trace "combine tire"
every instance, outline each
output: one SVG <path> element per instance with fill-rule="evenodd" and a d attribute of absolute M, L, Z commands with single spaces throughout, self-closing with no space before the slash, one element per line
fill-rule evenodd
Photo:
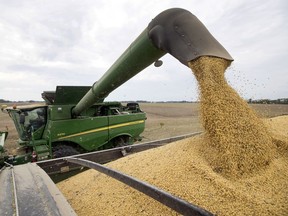
<path fill-rule="evenodd" d="M 114 147 L 123 147 L 129 145 L 129 137 L 118 137 L 118 138 L 114 140 Z"/>
<path fill-rule="evenodd" d="M 69 156 L 79 154 L 79 153 L 74 147 L 67 145 L 58 145 L 54 147 L 53 148 L 53 158 L 57 158 Z"/>

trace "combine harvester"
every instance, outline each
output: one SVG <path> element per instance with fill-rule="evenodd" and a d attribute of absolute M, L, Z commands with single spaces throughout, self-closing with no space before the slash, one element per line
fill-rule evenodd
<path fill-rule="evenodd" d="M 38 200 L 45 200 L 56 208 L 60 206 L 52 191 L 56 190 L 59 197 L 63 196 L 52 183 L 47 183 L 47 175 L 43 170 L 50 174 L 67 171 L 78 165 L 97 169 L 103 172 L 121 180 L 125 174 L 113 174 L 100 164 L 109 161 L 114 160 L 127 154 L 140 151 L 158 146 L 168 142 L 187 137 L 185 136 L 158 142 L 134 145 L 129 145 L 140 139 L 140 135 L 144 129 L 146 116 L 137 103 L 129 103 L 125 106 L 118 102 L 103 102 L 106 97 L 114 90 L 153 63 L 156 67 L 161 65 L 160 58 L 168 52 L 182 63 L 187 66 L 188 62 L 201 56 L 214 56 L 233 61 L 232 57 L 195 16 L 188 11 L 178 8 L 174 8 L 162 12 L 152 20 L 148 26 L 99 80 L 95 82 L 90 90 L 86 87 L 72 87 L 58 86 L 55 92 L 44 92 L 42 96 L 47 104 L 38 106 L 5 108 L 5 111 L 9 113 L 15 124 L 20 138 L 20 144 L 26 148 L 26 154 L 15 156 L 6 156 L 3 149 L 0 156 L 1 165 L 5 165 L 0 174 L 0 185 L 7 185 L 13 189 L 0 192 L 0 198 L 10 199 L 14 197 L 15 203 L 0 202 L 0 216 L 4 205 L 14 206 L 16 214 L 25 210 L 18 208 L 20 202 L 28 203 L 17 197 L 17 193 L 22 194 L 28 187 L 32 191 L 41 191 L 45 185 L 45 196 Z M 143 192 L 166 205 L 185 215 L 211 215 L 211 213 L 195 206 L 133 178 L 128 178 L 123 182 Z M 12 167 L 13 165 L 37 161 L 43 161 L 35 163 Z M 28 193 L 25 199 L 30 200 L 31 196 L 37 196 L 37 193 Z M 67 214 L 72 215 L 73 209 L 67 210 L 67 205 L 63 205 Z M 27 185 L 23 190 L 21 179 L 31 179 L 23 182 Z M 58 211 L 50 214 L 56 215 L 64 209 Z M 61 158 L 73 154 L 79 155 Z M 14 183 L 11 187 L 11 177 Z M 92 153 L 78 154 L 91 151 Z M 1 142 L 2 149 L 5 144 Z M 104 151 L 92 152 L 96 150 Z M 31 204 L 31 209 L 35 208 Z"/>

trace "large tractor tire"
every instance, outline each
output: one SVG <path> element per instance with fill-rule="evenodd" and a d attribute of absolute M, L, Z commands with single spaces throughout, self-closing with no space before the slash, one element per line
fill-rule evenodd
<path fill-rule="evenodd" d="M 62 145 L 57 145 L 53 147 L 52 154 L 53 152 L 53 158 L 57 158 L 69 156 L 79 154 L 79 152 L 72 146 L 66 145 L 60 144 Z"/>
<path fill-rule="evenodd" d="M 129 145 L 130 145 L 129 140 L 129 136 L 119 136 L 121 137 L 117 137 L 115 140 L 114 138 L 113 147 L 123 147 Z"/>

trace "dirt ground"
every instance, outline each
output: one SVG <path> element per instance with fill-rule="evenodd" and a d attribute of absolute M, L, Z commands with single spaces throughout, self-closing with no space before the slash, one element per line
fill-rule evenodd
<path fill-rule="evenodd" d="M 146 126 L 145 130 L 142 134 L 143 138 L 142 142 L 145 142 L 160 139 L 201 131 L 202 131 L 202 127 L 200 122 L 199 111 L 199 103 L 141 103 L 140 106 L 142 110 L 146 112 L 147 116 Z M 9 134 L 5 144 L 6 149 L 13 152 L 18 147 L 17 143 L 18 139 L 18 135 L 12 120 L 10 119 L 9 115 L 0 111 L 0 131 L 9 131 Z M 252 104 L 251 106 L 261 117 L 265 118 L 288 114 L 288 105 L 266 104 Z"/>
<path fill-rule="evenodd" d="M 141 109 L 147 113 L 146 129 L 142 135 L 143 137 L 143 141 L 148 141 L 171 137 L 201 131 L 203 130 L 200 120 L 199 103 L 144 103 L 140 105 Z M 268 118 L 288 114 L 288 105 L 266 104 L 251 104 L 250 106 L 254 109 L 259 116 L 263 118 Z"/>

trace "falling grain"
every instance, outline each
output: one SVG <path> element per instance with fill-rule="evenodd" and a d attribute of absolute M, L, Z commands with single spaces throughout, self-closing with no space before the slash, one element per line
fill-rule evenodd
<path fill-rule="evenodd" d="M 237 178 L 244 175 L 245 176 L 255 172 L 269 164 L 275 155 L 275 146 L 263 122 L 258 118 L 254 112 L 242 98 L 227 84 L 224 73 L 229 64 L 226 60 L 214 57 L 200 57 L 198 60 L 188 62 L 198 82 L 200 90 L 201 115 L 202 123 L 206 133 L 207 142 L 203 149 L 203 153 L 214 170 L 228 177 Z"/>
<path fill-rule="evenodd" d="M 224 73 L 229 64 L 226 60 L 209 57 L 202 57 L 189 63 L 199 83 L 203 126 L 205 130 L 204 134 L 169 144 L 165 146 L 131 155 L 106 164 L 110 167 L 145 181 L 212 212 L 219 215 L 288 215 L 288 124 L 288 116 L 281 117 L 265 120 L 264 124 L 230 86 L 226 82 Z M 64 194 L 78 215 L 178 215 L 177 213 L 154 200 L 123 184 L 94 170 L 89 170 L 62 182 L 57 185 Z"/>

